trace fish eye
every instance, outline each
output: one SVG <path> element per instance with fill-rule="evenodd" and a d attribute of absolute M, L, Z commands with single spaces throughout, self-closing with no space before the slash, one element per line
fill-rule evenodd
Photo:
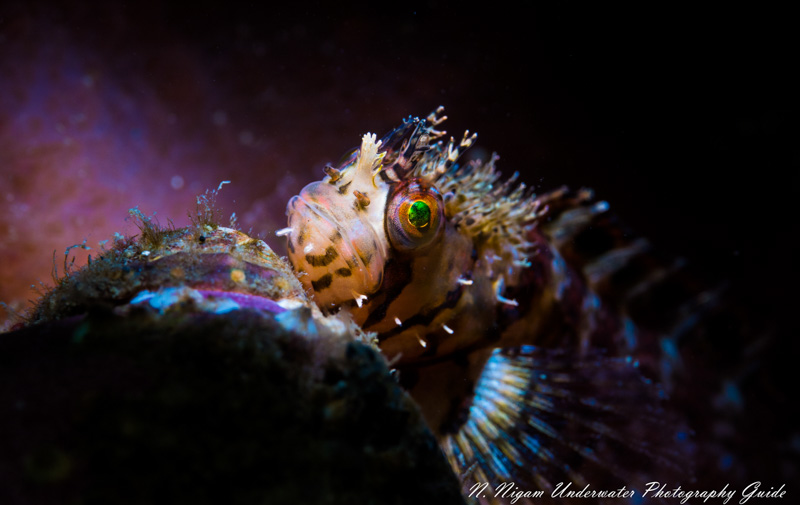
<path fill-rule="evenodd" d="M 405 251 L 421 248 L 431 243 L 438 236 L 444 222 L 442 197 L 434 187 L 427 185 L 418 179 L 412 179 L 402 183 L 395 189 L 387 206 L 385 223 L 389 239 L 393 247 Z"/>
<path fill-rule="evenodd" d="M 419 230 L 429 225 L 431 216 L 429 205 L 422 200 L 415 200 L 408 209 L 408 221 Z"/>

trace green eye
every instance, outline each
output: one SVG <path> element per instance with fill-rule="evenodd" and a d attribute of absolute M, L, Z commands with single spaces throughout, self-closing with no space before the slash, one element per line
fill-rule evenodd
<path fill-rule="evenodd" d="M 404 181 L 396 187 L 387 204 L 386 213 L 386 228 L 391 245 L 401 251 L 419 250 L 433 243 L 436 238 L 440 236 L 445 221 L 444 216 L 444 205 L 441 196 L 435 187 L 426 184 L 417 178 Z"/>
<path fill-rule="evenodd" d="M 425 202 L 418 200 L 413 203 L 409 208 L 408 215 L 409 222 L 418 229 L 424 228 L 430 224 L 431 214 L 430 207 Z"/>

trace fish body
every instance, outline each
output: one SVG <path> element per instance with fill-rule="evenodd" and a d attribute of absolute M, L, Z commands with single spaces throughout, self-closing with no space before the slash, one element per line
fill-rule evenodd
<path fill-rule="evenodd" d="M 522 187 L 509 196 L 508 184 L 495 187 L 499 177 L 492 162 L 484 166 L 458 167 L 456 159 L 476 138 L 467 134 L 459 144 L 433 143 L 441 134 L 432 128 L 443 119 L 435 113 L 423 120 L 412 118 L 377 142 L 374 135 L 365 135 L 357 155 L 328 173 L 324 180 L 310 184 L 288 203 L 290 260 L 319 305 L 330 310 L 345 306 L 366 330 L 377 332 L 385 354 L 404 363 L 436 358 L 482 342 L 496 317 L 485 308 L 496 305 L 503 286 L 517 286 L 532 245 L 523 240 L 536 218 L 536 202 L 526 197 Z M 426 217 L 414 225 L 409 217 L 415 208 Z"/>
<path fill-rule="evenodd" d="M 308 185 L 287 205 L 289 258 L 301 281 L 324 311 L 348 310 L 363 329 L 377 333 L 381 349 L 400 371 L 400 377 L 420 406 L 466 490 L 474 483 L 488 483 L 492 490 L 511 480 L 526 489 L 553 490 L 560 481 L 628 484 L 672 472 L 679 473 L 691 449 L 683 424 L 662 406 L 674 373 L 681 365 L 669 328 L 646 329 L 635 322 L 636 302 L 670 272 L 668 263 L 650 260 L 648 242 L 626 233 L 613 220 L 604 201 L 596 201 L 590 191 L 561 189 L 536 196 L 513 176 L 504 182 L 495 166 L 496 159 L 459 164 L 459 157 L 477 139 L 467 131 L 459 142 L 444 142 L 436 128 L 444 119 L 441 107 L 425 118 L 409 118 L 378 141 L 376 135 L 364 135 L 361 146 L 336 167 L 326 167 L 326 178 Z M 491 494 L 470 497 L 482 503 L 494 503 L 498 498 Z"/>

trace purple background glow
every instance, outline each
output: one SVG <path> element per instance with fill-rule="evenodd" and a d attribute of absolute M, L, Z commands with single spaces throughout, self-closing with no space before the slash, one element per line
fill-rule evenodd
<path fill-rule="evenodd" d="M 591 187 L 629 222 L 663 248 L 715 265 L 724 275 L 753 286 L 754 302 L 773 312 L 789 302 L 786 275 L 796 276 L 790 189 L 797 186 L 797 142 L 787 131 L 796 121 L 792 70 L 780 53 L 790 37 L 776 24 L 782 16 L 748 12 L 691 12 L 574 11 L 567 7 L 521 13 L 501 11 L 461 13 L 431 4 L 402 5 L 386 15 L 330 11 L 312 3 L 293 13 L 200 2 L 190 9 L 144 2 L 126 7 L 81 3 L 32 5 L 26 2 L 0 7 L 0 216 L 0 299 L 21 310 L 34 295 L 29 286 L 49 279 L 54 249 L 60 267 L 66 247 L 86 239 L 96 255 L 99 241 L 137 230 L 125 217 L 132 206 L 182 227 L 196 195 L 229 179 L 219 198 L 227 216 L 235 211 L 241 225 L 282 253 L 284 245 L 273 233 L 285 225 L 284 204 L 307 183 L 321 177 L 321 168 L 357 144 L 365 131 L 384 133 L 409 114 L 423 115 L 442 103 L 450 116 L 446 130 L 457 136 L 466 128 L 481 134 L 475 154 L 501 153 L 500 166 L 507 174 L 519 169 L 527 183 L 546 190 L 563 184 Z M 77 251 L 79 265 L 87 254 Z"/>

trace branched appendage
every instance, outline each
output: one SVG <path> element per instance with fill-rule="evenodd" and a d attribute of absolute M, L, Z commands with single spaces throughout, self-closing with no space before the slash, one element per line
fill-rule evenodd
<path fill-rule="evenodd" d="M 433 126 L 437 126 L 446 120 L 447 116 L 442 115 L 444 111 L 444 106 L 439 105 L 437 109 L 430 113 L 425 119 Z"/>
<path fill-rule="evenodd" d="M 54 283 L 54 286 L 58 286 L 59 282 L 60 282 L 57 267 L 56 256 L 56 252 L 57 251 L 53 250 L 52 265 L 51 274 L 51 278 Z M 34 284 L 30 288 L 35 289 Z"/>
<path fill-rule="evenodd" d="M 354 179 L 361 177 L 371 180 L 377 173 L 380 169 L 382 160 L 385 156 L 385 152 L 378 153 L 382 141 L 376 139 L 376 135 L 368 133 L 363 136 L 361 146 L 354 170 Z"/>
<path fill-rule="evenodd" d="M 78 248 L 85 250 L 91 250 L 91 248 L 86 245 L 87 239 L 84 239 L 82 243 L 73 245 L 67 248 L 65 252 L 64 263 L 64 277 L 60 280 L 64 280 L 71 275 L 70 269 L 74 264 L 75 260 L 75 256 L 72 257 L 71 261 L 68 261 L 70 250 Z M 89 259 L 89 263 L 91 263 L 91 259 Z M 55 279 L 57 282 L 58 285 L 57 279 Z M 57 278 L 57 271 L 56 276 Z"/>
<path fill-rule="evenodd" d="M 220 226 L 223 219 L 221 209 L 218 208 L 216 199 L 223 185 L 229 183 L 229 181 L 224 181 L 214 190 L 207 190 L 202 194 L 197 196 L 196 201 L 196 205 L 194 215 L 190 211 L 188 216 L 192 225 L 198 228 L 202 228 L 208 226 L 214 229 Z"/>
<path fill-rule="evenodd" d="M 441 131 L 434 129 L 438 126 L 446 120 L 447 120 L 447 116 L 443 115 L 444 110 L 444 106 L 439 106 L 436 110 L 432 112 L 426 117 L 427 127 L 425 130 L 425 134 L 428 138 L 426 143 L 431 143 L 443 137 L 446 133 L 446 131 Z"/>
<path fill-rule="evenodd" d="M 38 285 L 34 284 L 30 284 L 30 289 L 36 293 L 40 298 L 44 297 L 47 293 L 51 291 L 51 287 L 47 285 L 42 281 L 39 281 Z M 33 305 L 34 305 L 38 302 L 34 300 L 29 300 L 27 301 Z"/>
<path fill-rule="evenodd" d="M 56 258 L 57 254 L 55 250 L 53 252 L 51 273 L 50 275 L 53 282 L 53 288 L 60 286 L 69 279 L 72 273 L 71 269 L 74 265 L 76 257 L 69 258 L 70 251 L 74 249 L 82 249 L 87 251 L 92 249 L 87 244 L 87 239 L 84 239 L 82 243 L 73 245 L 66 248 L 64 255 L 63 270 L 63 276 L 59 276 Z M 50 291 L 52 289 L 41 281 L 39 286 L 31 285 L 31 288 L 41 296 Z M 91 265 L 91 255 L 88 260 Z"/>
<path fill-rule="evenodd" d="M 421 178 L 436 186 L 444 196 L 446 215 L 481 247 L 491 252 L 491 257 L 499 259 L 497 271 L 510 269 L 512 278 L 523 268 L 530 264 L 528 260 L 534 253 L 532 245 L 527 239 L 530 231 L 541 219 L 544 205 L 535 198 L 533 191 L 517 181 L 518 173 L 501 182 L 501 174 L 494 165 L 499 158 L 495 155 L 487 162 L 477 160 L 461 166 L 457 161 L 476 141 L 477 135 L 466 130 L 459 142 L 450 137 L 449 142 L 430 143 L 431 138 L 442 134 L 432 129 L 446 120 L 441 107 L 428 116 L 404 145 L 415 146 L 414 154 L 403 153 L 411 167 L 408 176 Z"/>
<path fill-rule="evenodd" d="M 135 246 L 136 242 L 135 237 L 130 236 L 126 236 L 116 231 L 113 240 L 113 246 L 111 250 L 120 253 L 126 251 L 130 247 Z"/>
<path fill-rule="evenodd" d="M 533 254 L 532 245 L 526 238 L 530 230 L 541 218 L 541 203 L 537 201 L 532 190 L 523 183 L 517 183 L 517 173 L 503 182 L 495 164 L 498 158 L 495 154 L 488 162 L 474 161 L 462 166 L 454 165 L 445 172 L 433 176 L 437 185 L 445 195 L 446 214 L 462 229 L 478 243 L 491 250 L 515 271 L 528 264 L 528 258 Z M 430 160 L 430 164 L 436 166 L 442 159 L 449 158 L 449 152 L 440 147 L 435 158 Z M 471 143 L 472 136 L 465 134 L 463 144 Z"/>
<path fill-rule="evenodd" d="M 129 216 L 140 231 L 140 237 L 139 244 L 144 249 L 152 249 L 157 248 L 163 245 L 168 234 L 176 229 L 170 220 L 168 227 L 162 227 L 155 217 L 147 217 L 136 207 L 129 210 Z"/>

